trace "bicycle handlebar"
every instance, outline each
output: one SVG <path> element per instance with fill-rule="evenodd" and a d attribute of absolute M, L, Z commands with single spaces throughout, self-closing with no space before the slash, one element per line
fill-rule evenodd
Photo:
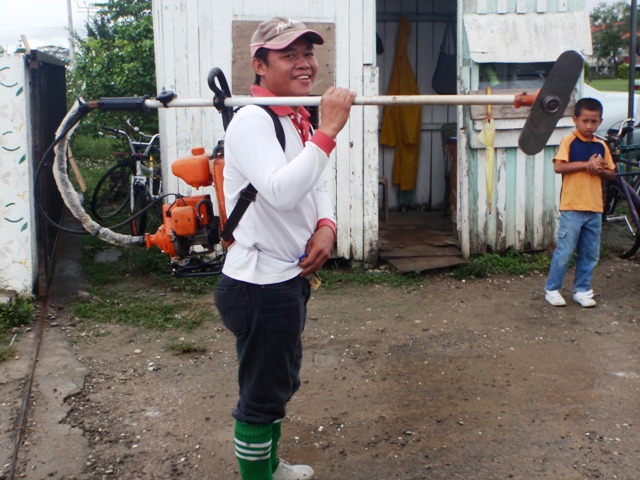
<path fill-rule="evenodd" d="M 153 139 L 154 135 L 152 134 L 148 134 L 142 131 L 139 127 L 132 124 L 131 122 L 131 118 L 126 118 L 126 122 L 129 128 L 141 137 L 143 137 L 149 139 Z"/>
<path fill-rule="evenodd" d="M 634 129 L 635 125 L 635 118 L 631 117 L 630 117 L 621 122 L 621 124 L 617 134 L 618 138 L 622 138 L 626 133 L 628 133 Z"/>
<path fill-rule="evenodd" d="M 135 141 L 124 131 L 111 127 L 102 125 L 101 128 L 114 134 L 123 136 L 127 139 L 131 153 L 132 155 L 136 155 L 140 149 L 144 149 L 142 153 L 143 156 L 147 157 L 150 153 L 153 148 L 157 147 L 156 143 L 159 143 L 160 134 L 158 133 L 152 136 L 147 137 L 151 139 L 149 141 L 141 142 Z"/>

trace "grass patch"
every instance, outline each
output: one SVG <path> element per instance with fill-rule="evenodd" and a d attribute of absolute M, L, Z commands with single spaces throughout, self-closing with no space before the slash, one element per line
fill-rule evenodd
<path fill-rule="evenodd" d="M 628 79 L 608 78 L 595 78 L 588 84 L 592 87 L 600 91 L 609 91 L 624 92 L 628 92 Z"/>
<path fill-rule="evenodd" d="M 217 281 L 218 276 L 210 276 L 194 278 L 178 278 L 169 274 L 169 257 L 158 249 L 147 250 L 143 247 L 127 247 L 112 246 L 97 238 L 88 236 L 83 238 L 83 270 L 88 276 L 92 284 L 96 288 L 104 287 L 122 282 L 124 278 L 136 277 L 146 281 L 150 278 L 152 282 L 170 291 L 178 291 L 187 295 L 199 295 L 212 293 Z M 97 256 L 110 250 L 113 250 L 114 260 L 107 262 L 96 261 Z"/>
<path fill-rule="evenodd" d="M 367 286 L 381 284 L 388 285 L 394 287 L 413 287 L 424 284 L 426 280 L 425 276 L 418 273 L 412 273 L 404 275 L 392 270 L 384 269 L 371 269 L 358 265 L 351 267 L 330 266 L 318 272 L 322 282 L 322 288 L 335 289 L 343 285 Z"/>
<path fill-rule="evenodd" d="M 94 293 L 93 298 L 74 301 L 71 306 L 74 315 L 83 319 L 103 323 L 119 323 L 142 327 L 155 330 L 163 330 L 176 329 L 188 331 L 195 329 L 211 317 L 210 312 L 194 307 L 188 299 L 170 299 L 163 298 L 158 295 L 149 295 L 146 290 L 134 291 L 127 290 L 114 293 Z"/>
<path fill-rule="evenodd" d="M 168 344 L 168 348 L 175 353 L 179 354 L 196 353 L 203 353 L 207 351 L 206 345 L 192 341 L 184 340 L 182 339 L 180 340 L 173 341 Z"/>
<path fill-rule="evenodd" d="M 13 352 L 13 343 L 16 335 L 12 333 L 12 328 L 33 324 L 35 304 L 32 299 L 22 296 L 17 296 L 4 303 L 0 303 L 0 362 L 9 357 Z"/>
<path fill-rule="evenodd" d="M 97 238 L 91 237 L 83 237 L 83 269 L 91 284 L 91 298 L 82 298 L 72 303 L 72 310 L 75 316 L 87 320 L 104 323 L 122 323 L 157 330 L 179 329 L 187 331 L 192 330 L 213 317 L 212 309 L 204 309 L 195 305 L 193 300 L 205 295 L 212 295 L 218 277 L 176 278 L 168 273 L 168 257 L 156 249 L 114 247 Z M 96 260 L 97 256 L 106 252 L 114 256 L 107 262 Z M 214 304 L 210 298 L 211 308 Z"/>
<path fill-rule="evenodd" d="M 456 268 L 453 272 L 453 276 L 458 279 L 473 278 L 485 278 L 491 275 L 504 273 L 518 275 L 544 271 L 548 270 L 551 258 L 545 253 L 526 253 L 511 251 L 504 254 L 490 253 L 472 256 L 467 263 Z"/>

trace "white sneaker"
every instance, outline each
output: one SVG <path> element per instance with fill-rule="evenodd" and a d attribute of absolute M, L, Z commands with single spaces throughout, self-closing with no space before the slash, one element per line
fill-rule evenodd
<path fill-rule="evenodd" d="M 558 290 L 554 290 L 550 291 L 545 291 L 545 300 L 549 303 L 554 306 L 565 306 L 566 302 Z"/>
<path fill-rule="evenodd" d="M 310 467 L 306 465 L 291 465 L 287 462 L 279 458 L 279 463 L 277 468 L 273 473 L 273 480 L 310 480 L 314 479 L 314 470 Z"/>
<path fill-rule="evenodd" d="M 596 305 L 596 301 L 593 298 L 594 294 L 592 289 L 588 291 L 580 292 L 575 292 L 573 295 L 573 300 L 578 303 L 583 307 L 593 307 Z"/>

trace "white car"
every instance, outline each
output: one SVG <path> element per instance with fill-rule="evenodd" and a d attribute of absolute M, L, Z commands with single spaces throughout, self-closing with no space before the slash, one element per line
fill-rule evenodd
<path fill-rule="evenodd" d="M 629 117 L 628 112 L 628 93 L 624 92 L 600 91 L 584 83 L 582 97 L 590 97 L 599 100 L 603 106 L 603 122 L 600 129 L 597 133 L 602 136 L 605 134 L 608 129 L 615 126 L 619 127 L 620 123 Z M 640 94 L 634 94 L 634 115 L 636 127 L 640 121 Z"/>

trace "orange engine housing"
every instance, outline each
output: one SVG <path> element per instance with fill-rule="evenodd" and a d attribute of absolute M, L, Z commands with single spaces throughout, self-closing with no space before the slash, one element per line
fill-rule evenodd
<path fill-rule="evenodd" d="M 213 251 L 216 244 L 220 242 L 220 232 L 226 221 L 223 187 L 222 188 L 224 161 L 221 149 L 215 149 L 213 155 L 206 155 L 204 147 L 196 147 L 191 150 L 192 155 L 178 159 L 172 163 L 171 168 L 173 174 L 194 188 L 200 188 L 214 185 L 219 215 L 214 214 L 213 206 L 210 195 L 200 195 L 188 197 L 180 197 L 172 204 L 164 204 L 163 209 L 163 223 L 156 233 L 146 235 L 146 245 L 148 249 L 155 246 L 175 260 L 202 253 L 193 251 L 191 247 L 200 246 L 209 252 Z"/>
<path fill-rule="evenodd" d="M 211 237 L 211 226 L 216 234 L 218 225 L 212 225 L 214 219 L 210 195 L 198 195 L 200 196 L 182 197 L 172 204 L 164 204 L 163 209 L 163 223 L 155 234 L 147 234 L 145 238 L 147 250 L 156 245 L 162 252 L 174 257 L 181 257 L 186 256 L 190 247 L 194 245 L 200 245 L 210 249 Z"/>

